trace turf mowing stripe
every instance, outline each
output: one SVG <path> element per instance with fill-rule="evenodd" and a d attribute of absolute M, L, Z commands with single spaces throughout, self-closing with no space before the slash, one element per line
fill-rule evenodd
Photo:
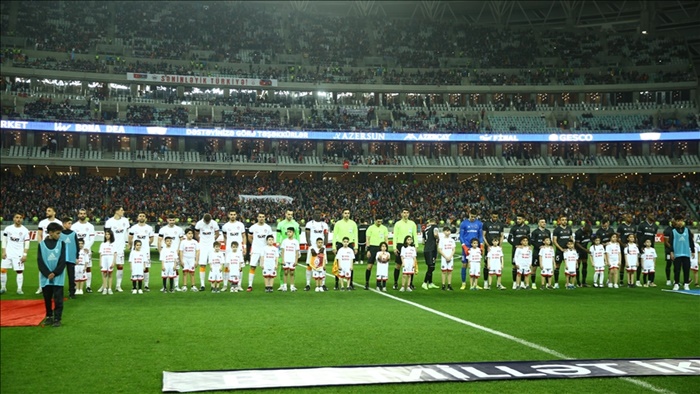
<path fill-rule="evenodd" d="M 486 327 L 436 310 L 411 301 L 400 298 L 387 293 L 381 292 L 370 288 L 371 291 L 390 298 L 407 304 L 467 326 L 510 340 L 531 348 L 551 355 L 558 358 L 570 360 L 575 359 L 564 354 L 548 348 L 503 332 Z M 646 382 L 632 378 L 620 378 L 626 381 L 652 391 L 663 394 L 676 394 L 666 389 L 660 388 Z M 353 283 L 359 287 L 364 287 L 357 283 Z M 333 275 L 326 274 L 328 277 Z"/>
<path fill-rule="evenodd" d="M 510 340 L 561 359 L 573 360 L 575 359 L 564 354 L 548 348 L 503 332 L 486 327 L 436 310 L 411 301 L 406 300 L 375 289 L 370 288 L 371 291 L 397 301 L 402 302 L 461 324 Z M 619 378 L 621 379 L 651 391 L 662 394 L 676 394 L 675 392 L 662 388 L 657 387 L 649 383 L 633 378 Z M 363 288 L 364 286 L 356 282 L 352 283 L 359 288 Z M 335 278 L 335 276 L 326 272 L 327 277 Z M 306 267 L 305 263 L 300 265 Z"/>

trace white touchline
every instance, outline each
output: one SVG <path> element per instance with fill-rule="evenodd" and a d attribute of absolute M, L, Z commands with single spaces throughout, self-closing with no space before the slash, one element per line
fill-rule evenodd
<path fill-rule="evenodd" d="M 531 348 L 551 355 L 558 358 L 570 360 L 575 359 L 564 354 L 548 348 L 511 335 L 506 333 L 483 326 L 439 311 L 414 302 L 410 301 L 382 292 L 370 288 L 371 291 L 394 300 L 410 305 L 453 321 L 515 342 Z M 657 387 L 649 383 L 633 378 L 623 378 L 620 379 L 657 393 L 664 394 L 677 394 L 672 391 L 663 388 Z M 358 287 L 365 287 L 358 283 L 352 282 Z M 334 278 L 334 275 L 326 273 L 326 276 Z M 306 267 L 305 263 L 300 265 Z"/>

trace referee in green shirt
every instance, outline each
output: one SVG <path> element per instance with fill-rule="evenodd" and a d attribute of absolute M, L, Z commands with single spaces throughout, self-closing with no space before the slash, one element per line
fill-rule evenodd
<path fill-rule="evenodd" d="M 410 235 L 414 241 L 414 245 L 417 245 L 417 228 L 415 222 L 409 219 L 409 213 L 408 209 L 403 209 L 401 213 L 401 220 L 395 223 L 393 233 L 393 242 L 395 255 L 394 283 L 393 288 L 394 290 L 398 289 L 398 281 L 402 264 L 401 255 L 401 250 L 405 237 Z M 411 276 L 411 281 L 410 285 L 411 289 L 414 289 Z"/>
<path fill-rule="evenodd" d="M 358 228 L 356 222 L 350 218 L 350 213 L 349 209 L 344 209 L 342 212 L 342 218 L 340 221 L 336 222 L 333 228 L 334 254 L 343 246 L 341 242 L 345 236 L 349 238 L 349 247 L 353 249 L 354 253 L 358 254 Z M 351 278 L 349 288 L 350 290 L 354 290 L 353 280 L 354 278 L 354 269 L 351 272 Z M 335 289 L 338 289 L 339 283 L 339 279 L 336 275 L 335 280 Z"/>
<path fill-rule="evenodd" d="M 379 252 L 381 243 L 388 243 L 388 228 L 382 224 L 383 220 L 381 217 L 376 217 L 373 225 L 369 226 L 366 232 L 366 238 L 368 246 L 368 250 L 367 254 L 368 262 L 365 274 L 366 283 L 365 290 L 369 290 L 369 281 L 371 274 L 372 268 L 376 258 L 377 252 Z"/>
<path fill-rule="evenodd" d="M 285 213 L 285 219 L 277 223 L 276 229 L 277 235 L 277 242 L 278 248 L 281 248 L 282 241 L 286 238 L 286 233 L 288 228 L 294 228 L 294 237 L 298 242 L 300 239 L 300 228 L 298 222 L 293 218 L 294 212 L 288 209 Z M 280 286 L 278 289 L 280 292 L 283 288 L 283 284 L 284 278 L 282 266 L 280 264 L 280 274 L 278 275 L 280 279 Z"/>

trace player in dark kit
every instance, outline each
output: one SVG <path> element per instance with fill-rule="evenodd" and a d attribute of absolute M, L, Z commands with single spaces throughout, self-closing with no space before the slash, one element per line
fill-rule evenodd
<path fill-rule="evenodd" d="M 628 240 L 628 236 L 632 234 L 636 236 L 637 229 L 632 223 L 632 216 L 629 212 L 622 215 L 622 222 L 618 226 L 617 231 L 619 238 L 621 251 L 627 247 Z M 621 259 L 620 272 L 625 272 L 625 259 Z M 623 284 L 623 280 L 621 277 L 620 284 Z"/>
<path fill-rule="evenodd" d="M 437 243 L 440 230 L 436 223 L 436 219 L 430 219 L 427 226 L 423 231 L 424 249 L 424 258 L 427 265 L 427 269 L 425 275 L 424 282 L 422 285 L 423 289 L 427 290 L 431 288 L 438 288 L 438 286 L 433 284 L 432 275 L 435 268 L 435 264 L 437 255 Z"/>
<path fill-rule="evenodd" d="M 525 220 L 523 214 L 518 214 L 516 218 L 516 224 L 512 226 L 508 235 L 507 239 L 511 246 L 512 246 L 511 259 L 512 262 L 514 261 L 516 246 L 520 246 L 522 239 L 530 236 L 530 230 L 529 226 L 524 223 Z M 513 282 L 516 282 L 517 271 L 516 267 L 514 263 L 512 263 L 512 273 Z M 535 282 L 531 282 L 533 288 L 537 288 Z"/>
<path fill-rule="evenodd" d="M 536 270 L 539 265 L 539 255 L 540 249 L 544 243 L 544 240 L 548 237 L 551 241 L 551 234 L 550 230 L 546 228 L 546 219 L 538 219 L 538 227 L 533 230 L 530 236 L 530 242 L 534 247 L 532 257 L 532 267 L 531 283 L 534 284 L 536 283 Z"/>
<path fill-rule="evenodd" d="M 367 252 L 366 245 L 366 233 L 369 226 L 367 219 L 363 218 L 358 225 L 358 252 L 356 256 L 356 260 L 361 264 L 363 263 L 363 259 Z"/>
<path fill-rule="evenodd" d="M 646 216 L 646 220 L 639 224 L 637 228 L 637 234 L 638 246 L 640 250 L 644 250 L 644 244 L 646 240 L 650 240 L 652 247 L 655 243 L 655 238 L 658 231 L 658 227 L 655 222 L 655 217 L 653 214 L 649 214 Z M 636 274 L 636 285 L 641 287 L 641 282 L 640 282 L 642 270 L 643 270 L 641 263 L 638 267 Z"/>
<path fill-rule="evenodd" d="M 614 234 L 614 230 L 610 226 L 610 220 L 606 215 L 601 221 L 601 227 L 597 230 L 595 234 L 596 238 L 600 238 L 602 246 L 606 246 L 610 241 L 612 234 Z"/>
<path fill-rule="evenodd" d="M 583 226 L 576 231 L 574 235 L 575 244 L 575 248 L 579 256 L 577 264 L 576 281 L 578 287 L 587 287 L 586 281 L 588 264 L 589 246 L 591 242 L 592 233 L 592 229 L 589 223 L 586 222 Z"/>
<path fill-rule="evenodd" d="M 503 245 L 504 233 L 504 224 L 498 220 L 498 214 L 493 211 L 490 215 L 490 219 L 484 222 L 483 223 L 483 237 L 484 245 L 485 249 L 483 254 L 487 255 L 490 248 L 492 244 L 493 239 L 499 239 L 499 245 Z M 487 266 L 488 265 L 484 264 L 483 275 L 484 278 L 488 278 L 489 271 Z"/>
<path fill-rule="evenodd" d="M 554 287 L 555 289 L 559 288 L 558 281 L 561 263 L 564 261 L 563 256 L 568 240 L 572 239 L 573 235 L 573 230 L 567 223 L 567 216 L 563 215 L 559 217 L 559 223 L 553 232 L 553 245 L 555 249 Z"/>
<path fill-rule="evenodd" d="M 671 270 L 673 266 L 673 260 L 671 257 L 672 247 L 669 242 L 672 234 L 673 229 L 675 226 L 675 220 L 671 219 L 668 226 L 664 229 L 663 233 L 664 239 L 664 251 L 666 262 L 665 272 L 667 280 L 666 283 L 667 286 L 671 286 L 679 278 L 675 278 L 672 282 L 671 274 Z"/>

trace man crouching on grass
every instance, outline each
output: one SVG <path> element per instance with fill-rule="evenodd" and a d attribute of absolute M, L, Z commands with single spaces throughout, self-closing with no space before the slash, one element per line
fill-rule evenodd
<path fill-rule="evenodd" d="M 65 273 L 66 264 L 64 247 L 63 242 L 59 241 L 63 227 L 57 223 L 50 223 L 47 227 L 48 237 L 39 244 L 37 258 L 38 266 L 40 273 L 40 286 L 41 286 L 46 308 L 46 317 L 42 323 L 44 325 L 51 325 L 54 327 L 60 327 L 63 308 L 63 304 Z M 56 307 L 52 308 L 52 297 Z"/>

